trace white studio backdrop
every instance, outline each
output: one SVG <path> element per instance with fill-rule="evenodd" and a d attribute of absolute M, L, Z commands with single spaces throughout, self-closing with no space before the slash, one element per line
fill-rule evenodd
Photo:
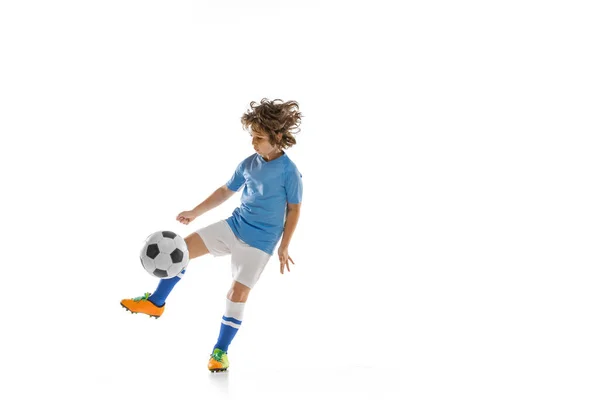
<path fill-rule="evenodd" d="M 418 2 L 282 2 L 102 1 L 19 1 L 0 4 L 0 149 L 3 262 L 0 397 L 23 400 L 44 394 L 64 398 L 199 397 L 203 395 L 305 398 L 309 395 L 422 399 L 599 398 L 598 292 L 599 188 L 599 15 L 592 1 Z M 249 299 L 243 325 L 231 346 L 231 375 L 214 379 L 204 366 L 217 336 L 231 277 L 227 258 L 204 257 L 191 262 L 187 274 L 170 295 L 166 312 L 158 321 L 124 312 L 118 301 L 154 290 L 158 281 L 145 272 L 137 259 L 143 240 L 156 230 L 172 230 L 183 236 L 231 214 L 239 202 L 239 194 L 186 227 L 174 221 L 177 214 L 198 204 L 229 179 L 236 165 L 254 150 L 239 121 L 251 102 L 266 98 L 298 101 L 303 118 L 297 146 L 287 152 L 304 176 L 302 215 L 289 250 L 297 265 L 282 277 L 273 258 Z"/>

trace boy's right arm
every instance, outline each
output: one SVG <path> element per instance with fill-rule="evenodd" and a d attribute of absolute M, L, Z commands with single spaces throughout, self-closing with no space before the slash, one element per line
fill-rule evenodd
<path fill-rule="evenodd" d="M 194 219 L 212 209 L 218 206 L 230 198 L 235 192 L 228 189 L 226 185 L 224 185 L 216 190 L 201 203 L 193 209 L 189 211 L 185 211 L 179 214 L 176 219 L 180 222 L 186 224 L 193 221 Z"/>

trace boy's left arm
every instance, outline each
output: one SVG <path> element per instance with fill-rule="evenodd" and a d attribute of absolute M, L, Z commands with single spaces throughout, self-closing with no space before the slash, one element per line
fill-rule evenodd
<path fill-rule="evenodd" d="M 283 237 L 281 242 L 280 247 L 288 248 L 294 231 L 297 225 L 300 213 L 300 209 L 301 203 L 296 204 L 292 204 L 288 203 L 287 206 L 286 219 L 284 228 Z"/>
<path fill-rule="evenodd" d="M 283 235 L 279 248 L 278 253 L 280 261 L 281 273 L 283 273 L 284 267 L 286 265 L 289 272 L 289 268 L 288 259 L 294 263 L 291 258 L 288 254 L 288 248 L 294 231 L 297 225 L 299 219 L 300 213 L 300 209 L 301 203 L 296 204 L 292 204 L 288 203 L 287 206 L 286 218 Z"/>

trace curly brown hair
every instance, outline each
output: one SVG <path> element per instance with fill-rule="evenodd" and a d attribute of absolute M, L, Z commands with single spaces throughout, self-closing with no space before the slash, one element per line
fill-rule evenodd
<path fill-rule="evenodd" d="M 286 149 L 291 147 L 296 144 L 296 140 L 293 135 L 297 134 L 300 130 L 299 126 L 303 115 L 299 111 L 299 104 L 295 101 L 284 102 L 280 99 L 270 100 L 264 98 L 258 103 L 251 101 L 250 108 L 241 118 L 242 125 L 252 136 L 252 131 L 264 133 L 268 135 L 271 144 L 282 149 Z"/>

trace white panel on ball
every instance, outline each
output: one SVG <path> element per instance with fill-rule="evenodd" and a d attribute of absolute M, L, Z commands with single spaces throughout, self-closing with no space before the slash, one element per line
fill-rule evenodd
<path fill-rule="evenodd" d="M 158 244 L 161 253 L 170 254 L 174 251 L 176 247 L 176 243 L 173 239 L 167 238 L 163 238 Z"/>
<path fill-rule="evenodd" d="M 172 264 L 172 262 L 170 254 L 161 253 L 154 259 L 154 263 L 156 267 L 162 270 L 167 271 L 168 269 Z"/>

